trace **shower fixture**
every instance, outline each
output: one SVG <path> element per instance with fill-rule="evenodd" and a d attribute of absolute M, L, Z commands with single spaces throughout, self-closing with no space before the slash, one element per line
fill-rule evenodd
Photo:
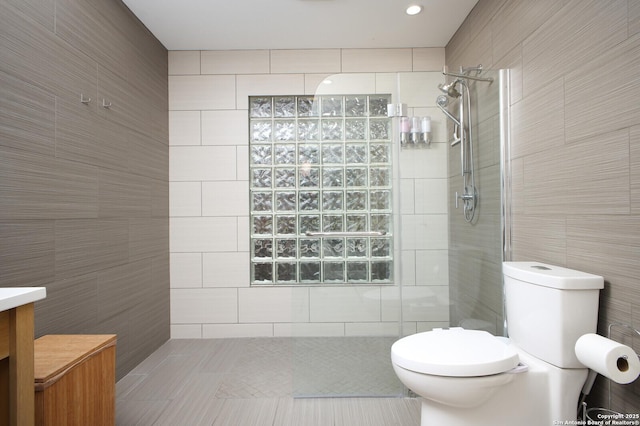
<path fill-rule="evenodd" d="M 451 97 L 456 98 L 460 97 L 461 95 L 459 91 L 455 88 L 456 85 L 461 82 L 459 79 L 451 83 L 443 85 L 444 84 L 439 84 L 438 87 L 441 91 Z"/>
<path fill-rule="evenodd" d="M 456 73 L 448 71 L 446 66 L 443 67 L 443 75 L 451 76 L 460 79 L 488 82 L 490 83 L 493 82 L 493 78 L 489 77 L 479 77 L 479 75 L 483 69 L 481 64 L 475 67 L 460 67 L 460 72 Z M 471 72 L 475 72 L 477 74 L 474 76 L 470 75 Z M 458 80 L 455 81 L 458 82 Z"/>
<path fill-rule="evenodd" d="M 449 102 L 449 101 L 448 97 L 444 95 L 439 95 L 436 100 L 436 104 L 441 111 L 458 126 L 460 126 L 460 121 L 451 114 L 446 108 L 448 106 Z"/>
<path fill-rule="evenodd" d="M 461 148 L 460 154 L 461 168 L 461 173 L 463 180 L 463 194 L 455 193 L 455 207 L 459 208 L 459 201 L 462 201 L 464 218 L 466 222 L 472 223 L 474 219 L 479 196 L 475 183 L 473 144 L 473 130 L 471 108 L 471 96 L 469 83 L 478 81 L 492 83 L 494 78 L 478 76 L 482 73 L 482 64 L 476 67 L 460 68 L 460 73 L 449 72 L 446 67 L 442 70 L 444 75 L 455 77 L 454 81 L 444 84 L 439 84 L 438 88 L 446 95 L 439 95 L 436 100 L 436 106 L 454 123 L 453 138 L 451 142 L 451 148 L 459 144 Z M 446 108 L 450 98 L 457 100 L 458 104 L 458 119 Z"/>

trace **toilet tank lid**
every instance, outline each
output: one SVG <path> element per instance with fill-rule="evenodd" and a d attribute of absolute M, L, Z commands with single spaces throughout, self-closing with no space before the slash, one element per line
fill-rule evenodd
<path fill-rule="evenodd" d="M 503 262 L 503 275 L 522 281 L 542 286 L 566 290 L 575 290 L 602 289 L 604 286 L 604 279 L 600 276 L 557 266 L 536 262 L 526 261 L 528 262 Z"/>

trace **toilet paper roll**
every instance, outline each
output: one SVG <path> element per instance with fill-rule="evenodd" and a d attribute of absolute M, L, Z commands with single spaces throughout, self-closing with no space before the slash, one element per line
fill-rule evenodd
<path fill-rule="evenodd" d="M 599 335 L 595 334 L 585 334 L 578 339 L 575 345 L 575 353 L 579 361 L 587 367 L 616 382 L 622 384 L 627 384 L 633 382 L 640 374 L 640 362 L 636 353 L 629 347 Z"/>

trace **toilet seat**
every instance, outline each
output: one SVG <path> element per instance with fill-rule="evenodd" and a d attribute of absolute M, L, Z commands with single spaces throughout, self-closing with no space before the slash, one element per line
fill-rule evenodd
<path fill-rule="evenodd" d="M 458 377 L 469 377 L 493 375 L 505 372 L 518 366 L 519 360 L 518 354 L 514 348 L 498 338 L 485 331 L 475 330 L 467 330 L 460 328 L 452 328 L 447 330 L 437 329 L 405 337 L 395 342 L 392 347 L 392 362 L 402 368 L 420 373 L 432 375 Z"/>

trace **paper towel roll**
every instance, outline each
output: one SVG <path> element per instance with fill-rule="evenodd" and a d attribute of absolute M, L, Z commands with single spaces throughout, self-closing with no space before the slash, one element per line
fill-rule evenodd
<path fill-rule="evenodd" d="M 633 382 L 640 374 L 640 362 L 636 353 L 629 347 L 599 335 L 595 334 L 585 334 L 578 339 L 575 346 L 575 352 L 579 361 L 587 367 L 616 382 L 622 384 L 627 384 Z"/>

